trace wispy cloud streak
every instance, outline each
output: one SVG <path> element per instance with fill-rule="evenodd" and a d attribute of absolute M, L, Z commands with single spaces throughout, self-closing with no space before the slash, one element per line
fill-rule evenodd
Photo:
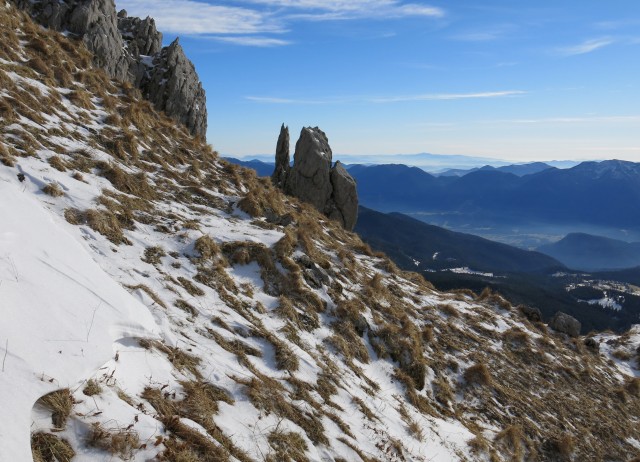
<path fill-rule="evenodd" d="M 414 17 L 440 18 L 446 15 L 441 8 L 412 3 L 403 3 L 398 0 L 252 0 L 235 1 L 243 6 L 215 5 L 199 0 L 117 0 L 117 7 L 126 9 L 130 15 L 142 17 L 152 15 L 163 32 L 170 34 L 193 36 L 208 36 L 214 40 L 240 45 L 266 47 L 289 45 L 290 41 L 282 38 L 265 36 L 265 34 L 282 34 L 288 32 L 288 25 L 296 21 L 320 21 L 366 19 L 384 19 Z"/>
<path fill-rule="evenodd" d="M 557 51 L 560 55 L 569 56 L 580 55 L 590 53 L 615 43 L 614 39 L 607 37 L 598 38 L 585 41 L 580 44 L 572 46 L 558 48 Z"/>
<path fill-rule="evenodd" d="M 126 9 L 129 15 L 144 17 L 151 15 L 156 21 L 162 31 L 169 34 L 192 35 L 221 34 L 244 35 L 248 34 L 281 33 L 286 31 L 283 25 L 269 14 L 248 8 L 214 5 L 199 1 L 191 0 L 117 0 L 117 7 Z"/>
<path fill-rule="evenodd" d="M 516 96 L 520 96 L 525 94 L 528 92 L 517 90 L 510 90 L 506 91 L 485 92 L 473 93 L 451 93 L 425 94 L 398 96 L 374 98 L 368 99 L 369 102 L 376 103 L 393 103 L 400 102 L 423 101 L 443 101 L 454 100 L 477 99 L 498 98 Z"/>
<path fill-rule="evenodd" d="M 508 91 L 485 92 L 471 93 L 450 93 L 428 94 L 408 95 L 377 97 L 356 96 L 318 99 L 313 100 L 303 99 L 271 97 L 253 96 L 246 96 L 245 99 L 256 103 L 275 104 L 331 104 L 362 103 L 385 104 L 408 102 L 431 101 L 450 101 L 470 99 L 483 99 L 508 97 L 525 95 L 528 92 L 517 90 L 510 90 Z"/>

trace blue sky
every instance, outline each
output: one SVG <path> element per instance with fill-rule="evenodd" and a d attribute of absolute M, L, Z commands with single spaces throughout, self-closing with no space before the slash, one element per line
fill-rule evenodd
<path fill-rule="evenodd" d="M 517 161 L 564 159 L 594 159 L 615 158 L 640 161 L 640 2 L 636 0 L 564 0 L 560 1 L 460 0 L 451 3 L 392 0 L 116 0 L 118 8 L 126 8 L 130 15 L 155 17 L 167 43 L 178 35 L 188 55 L 194 62 L 207 92 L 209 117 L 208 141 L 223 155 L 243 156 L 273 152 L 281 122 L 290 126 L 294 143 L 301 126 L 319 126 L 327 133 L 334 153 L 353 154 L 435 153 L 473 155 Z"/>

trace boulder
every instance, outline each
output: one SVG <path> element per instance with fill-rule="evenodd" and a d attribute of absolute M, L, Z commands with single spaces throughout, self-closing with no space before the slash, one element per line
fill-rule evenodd
<path fill-rule="evenodd" d="M 271 178 L 274 185 L 279 188 L 283 188 L 290 170 L 290 137 L 288 127 L 282 124 L 276 148 L 275 168 Z"/>
<path fill-rule="evenodd" d="M 276 164 L 272 179 L 273 183 L 288 194 L 296 197 L 312 205 L 331 219 L 338 221 L 346 230 L 353 230 L 357 219 L 358 201 L 356 183 L 339 161 L 332 167 L 332 151 L 325 133 L 317 127 L 306 127 L 302 129 L 299 139 L 296 144 L 293 167 L 289 167 L 289 135 L 288 130 L 283 124 L 279 137 L 276 152 Z"/>
<path fill-rule="evenodd" d="M 559 332 L 564 333 L 572 337 L 578 337 L 580 334 L 581 324 L 578 320 L 571 316 L 565 313 L 561 312 L 557 312 L 551 320 L 549 324 L 550 327 Z"/>

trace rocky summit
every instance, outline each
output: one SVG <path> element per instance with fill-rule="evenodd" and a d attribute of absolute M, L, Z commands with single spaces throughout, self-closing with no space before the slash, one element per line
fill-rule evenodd
<path fill-rule="evenodd" d="M 330 218 L 338 222 L 347 230 L 352 230 L 355 226 L 357 220 L 358 202 L 356 183 L 339 161 L 332 167 L 332 151 L 325 133 L 317 127 L 313 128 L 307 127 L 303 128 L 296 144 L 293 167 L 289 166 L 289 137 L 288 128 L 283 125 L 279 137 L 276 152 L 276 164 L 272 179 L 275 185 L 287 193 L 313 205 L 317 209 Z"/>
<path fill-rule="evenodd" d="M 127 81 L 139 88 L 145 97 L 154 103 L 156 109 L 161 110 L 187 127 L 193 135 L 205 137 L 207 126 L 206 96 L 194 66 L 176 40 L 169 46 L 162 49 L 162 34 L 158 32 L 153 19 L 130 18 L 124 10 L 117 14 L 114 0 L 91 0 L 87 1 L 71 0 L 45 0 L 34 2 L 27 0 L 13 0 L 16 5 L 27 12 L 43 26 L 60 31 L 66 31 L 79 38 L 93 54 L 93 64 L 102 69 L 112 78 L 122 81 Z"/>

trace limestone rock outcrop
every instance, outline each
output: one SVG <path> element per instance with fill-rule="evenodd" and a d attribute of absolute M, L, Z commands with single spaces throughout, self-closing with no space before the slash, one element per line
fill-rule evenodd
<path fill-rule="evenodd" d="M 81 39 L 94 56 L 94 65 L 103 69 L 111 78 L 130 82 L 141 90 L 143 95 L 151 101 L 155 106 L 186 126 L 192 134 L 205 137 L 207 122 L 206 97 L 195 68 L 176 40 L 167 48 L 162 48 L 162 34 L 157 31 L 154 20 L 150 18 L 143 19 L 131 17 L 123 10 L 117 14 L 114 0 L 42 0 L 35 2 L 28 0 L 13 0 L 16 5 L 30 14 L 43 26 L 70 33 Z"/>
<path fill-rule="evenodd" d="M 561 312 L 557 312 L 551 320 L 549 324 L 550 327 L 559 332 L 564 333 L 572 337 L 578 337 L 580 334 L 581 324 L 578 320 L 571 316 L 565 313 Z"/>
<path fill-rule="evenodd" d="M 207 114 L 205 93 L 193 64 L 186 56 L 177 38 L 170 46 L 164 48 L 154 57 L 152 66 L 148 71 L 148 77 L 142 84 L 143 94 L 159 109 L 164 111 L 189 128 L 192 133 L 204 136 L 207 128 Z"/>
<path fill-rule="evenodd" d="M 282 124 L 276 147 L 275 168 L 271 178 L 274 186 L 283 189 L 290 169 L 290 137 L 288 127 Z"/>
<path fill-rule="evenodd" d="M 347 230 L 353 230 L 357 220 L 358 199 L 355 181 L 349 174 L 339 161 L 332 167 L 332 153 L 326 134 L 317 127 L 313 128 L 307 127 L 303 128 L 296 144 L 293 167 L 289 167 L 289 137 L 288 130 L 283 124 L 278 142 L 276 154 L 276 165 L 272 177 L 274 184 L 280 188 L 286 193 L 309 203 L 329 217 L 337 221 Z"/>

